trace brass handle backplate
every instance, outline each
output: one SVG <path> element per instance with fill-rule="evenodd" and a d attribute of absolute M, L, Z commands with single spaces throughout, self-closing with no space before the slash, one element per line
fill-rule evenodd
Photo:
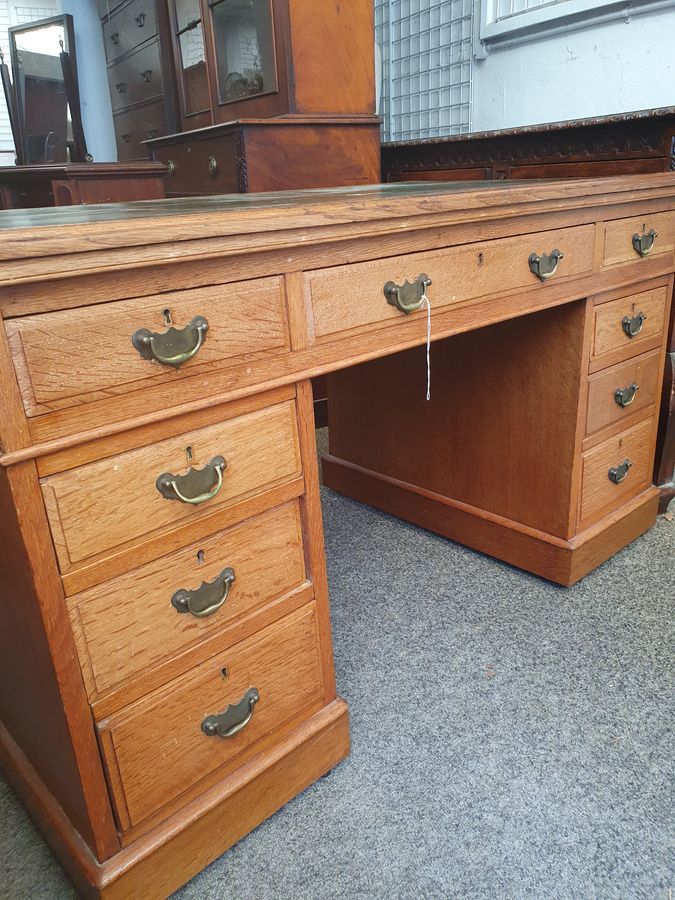
<path fill-rule="evenodd" d="M 658 234 L 652 227 L 647 233 L 644 228 L 642 234 L 635 233 L 632 237 L 632 244 L 635 251 L 640 257 L 645 257 L 649 255 L 653 248 L 655 240 Z"/>
<path fill-rule="evenodd" d="M 528 258 L 528 262 L 531 272 L 543 281 L 550 279 L 556 273 L 559 261 L 565 256 L 561 251 L 554 249 L 550 255 L 544 253 L 540 256 L 533 252 Z"/>
<path fill-rule="evenodd" d="M 138 27 L 140 28 L 144 27 L 145 22 L 146 18 L 146 14 L 144 13 L 140 13 L 139 15 L 135 17 L 135 21 Z"/>
<path fill-rule="evenodd" d="M 170 176 L 174 176 L 176 171 L 176 165 L 173 159 L 169 159 L 167 162 L 167 174 Z"/>
<path fill-rule="evenodd" d="M 126 93 L 127 87 L 126 83 L 124 82 L 120 82 L 122 83 L 116 83 L 114 88 L 118 91 L 117 92 L 121 94 Z"/>
<path fill-rule="evenodd" d="M 623 408 L 630 406 L 634 401 L 636 393 L 640 386 L 636 383 L 632 383 L 632 384 L 624 388 L 617 389 L 614 394 L 615 402 Z"/>
<path fill-rule="evenodd" d="M 217 174 L 218 166 L 216 158 L 211 154 L 208 159 L 208 170 L 211 177 L 213 177 Z"/>
<path fill-rule="evenodd" d="M 223 473 L 227 465 L 225 459 L 221 456 L 216 456 L 202 469 L 190 468 L 186 474 L 180 475 L 165 473 L 159 476 L 156 481 L 156 488 L 165 499 L 176 500 L 192 505 L 198 505 L 211 499 L 219 493 L 223 482 Z"/>
<path fill-rule="evenodd" d="M 411 282 L 406 279 L 403 284 L 399 285 L 392 281 L 386 282 L 383 289 L 388 304 L 394 306 L 402 312 L 406 314 L 419 310 L 426 298 L 426 290 L 433 282 L 426 274 L 422 273 Z"/>
<path fill-rule="evenodd" d="M 113 45 L 115 45 L 119 44 L 119 33 L 115 32 L 110 35 L 110 39 Z"/>
<path fill-rule="evenodd" d="M 175 592 L 171 599 L 172 606 L 180 613 L 189 613 L 196 617 L 202 618 L 213 614 L 225 604 L 231 587 L 235 580 L 235 571 L 230 567 L 226 567 L 213 582 L 203 582 L 200 587 L 194 590 L 181 589 Z"/>
<path fill-rule="evenodd" d="M 201 722 L 201 730 L 208 736 L 218 736 L 224 738 L 230 738 L 241 732 L 252 719 L 255 706 L 260 697 L 257 687 L 251 687 L 237 704 L 229 705 L 223 713 L 208 716 Z"/>
<path fill-rule="evenodd" d="M 618 484 L 622 482 L 627 477 L 629 470 L 632 466 L 632 463 L 627 457 L 622 464 L 616 467 L 613 467 L 608 470 L 608 477 L 611 482 Z"/>
<path fill-rule="evenodd" d="M 635 316 L 631 317 L 626 315 L 622 320 L 622 326 L 625 333 L 632 338 L 639 334 L 647 317 L 642 311 Z"/>
<path fill-rule="evenodd" d="M 141 71 L 141 76 L 144 82 L 146 83 L 150 83 L 152 78 L 152 71 L 153 70 L 149 69 L 142 72 Z"/>
<path fill-rule="evenodd" d="M 164 365 L 178 367 L 196 355 L 204 342 L 209 326 L 208 321 L 202 316 L 195 316 L 183 329 L 178 329 L 172 326 L 164 333 L 154 333 L 145 328 L 138 329 L 132 336 L 132 344 L 145 359 L 154 360 Z"/>

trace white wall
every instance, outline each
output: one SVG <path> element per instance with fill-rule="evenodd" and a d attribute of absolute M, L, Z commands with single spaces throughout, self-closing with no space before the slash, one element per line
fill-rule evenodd
<path fill-rule="evenodd" d="M 554 35 L 532 39 L 525 43 L 490 50 L 486 59 L 475 61 L 473 72 L 473 102 L 472 131 L 481 131 L 675 105 L 675 7 L 665 10 L 646 12 L 627 21 L 620 19 Z"/>
<path fill-rule="evenodd" d="M 117 161 L 117 155 L 107 74 L 101 23 L 98 13 L 96 0 L 59 0 L 62 12 L 72 14 L 74 22 L 78 76 L 83 124 L 88 151 L 96 162 Z"/>

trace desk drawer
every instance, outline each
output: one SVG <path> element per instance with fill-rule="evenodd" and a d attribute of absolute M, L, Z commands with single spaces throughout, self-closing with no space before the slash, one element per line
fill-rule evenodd
<path fill-rule="evenodd" d="M 199 542 L 69 598 L 68 605 L 85 681 L 92 700 L 120 684 L 163 662 L 168 661 L 274 598 L 302 584 L 306 580 L 299 506 L 297 501 L 273 509 L 235 527 L 216 533 Z M 214 590 L 190 597 L 187 612 L 181 606 L 177 591 L 193 591 L 206 583 L 214 584 Z M 204 614 L 207 599 L 214 612 Z M 225 574 L 229 568 L 234 574 L 234 582 Z M 215 608 L 223 596 L 222 607 Z"/>
<path fill-rule="evenodd" d="M 62 571 L 69 571 L 85 560 L 135 542 L 149 534 L 192 521 L 224 506 L 300 475 L 301 467 L 294 401 L 289 401 L 226 421 L 179 435 L 44 478 L 41 482 L 52 533 Z M 172 477 L 163 479 L 163 494 L 155 482 L 165 474 Z M 192 462 L 186 462 L 188 446 L 192 454 Z M 168 487 L 172 479 L 176 487 Z"/>
<path fill-rule="evenodd" d="M 167 165 L 166 189 L 168 194 L 191 195 L 240 192 L 240 168 L 246 164 L 237 153 L 237 147 L 241 145 L 241 135 L 231 134 L 209 139 L 195 140 L 189 134 L 172 144 L 159 146 L 153 149 L 156 159 Z"/>
<path fill-rule="evenodd" d="M 650 484 L 653 464 L 654 422 L 651 418 L 605 441 L 584 454 L 579 522 L 579 528 L 584 527 L 638 494 Z"/>
<path fill-rule="evenodd" d="M 27 414 L 32 416 L 144 387 L 150 384 L 166 384 L 168 391 L 175 381 L 206 371 L 230 367 L 267 354 L 275 355 L 289 351 L 282 284 L 279 276 L 176 292 L 13 319 L 6 322 L 6 328 Z M 144 328 L 145 334 L 177 336 L 178 343 L 168 347 L 165 338 L 152 338 L 156 351 L 145 345 L 139 350 L 131 338 Z M 178 350 L 193 355 L 180 365 L 159 362 L 153 355 L 162 359 L 174 358 Z M 201 320 L 207 321 L 206 331 L 199 327 Z"/>
<path fill-rule="evenodd" d="M 321 706 L 322 684 L 316 611 L 313 603 L 291 614 L 253 637 L 236 645 L 99 725 L 100 736 L 119 819 L 125 830 L 192 788 L 217 769 L 239 758 L 260 739 L 306 713 L 310 715 Z M 206 718 L 223 713 L 229 705 L 243 703 L 235 718 L 240 723 L 251 709 L 248 699 L 254 687 L 259 697 L 249 722 L 235 735 L 228 737 L 205 733 L 201 726 Z"/>
<path fill-rule="evenodd" d="M 668 300 L 667 287 L 659 287 L 595 306 L 594 315 L 591 361 L 592 370 L 641 354 L 659 342 L 665 326 L 665 316 Z"/>
<path fill-rule="evenodd" d="M 593 269 L 593 246 L 594 226 L 588 225 L 449 248 L 441 250 L 313 271 L 306 274 L 305 278 L 313 312 L 314 335 L 319 340 L 350 329 L 365 329 L 383 323 L 393 324 L 407 319 L 406 315 L 388 303 L 383 290 L 386 282 L 401 284 L 406 280 L 412 281 L 424 273 L 433 281 L 428 290 L 432 311 L 492 294 L 521 289 L 546 290 L 546 285 L 533 274 L 528 263 L 529 254 L 549 254 L 556 248 L 564 253 L 552 280 L 588 272 Z"/>
<path fill-rule="evenodd" d="M 603 428 L 656 404 L 658 388 L 663 366 L 663 357 L 660 351 L 656 351 L 602 371 L 590 377 L 588 401 L 586 434 L 589 435 Z"/>
<path fill-rule="evenodd" d="M 644 258 L 672 254 L 675 248 L 675 210 L 646 216 L 610 221 L 605 224 L 603 256 L 603 265 L 608 266 L 635 261 Z M 644 234 L 642 250 L 646 253 L 643 258 L 633 243 L 634 236 L 640 237 Z M 657 233 L 652 246 L 649 233 L 652 229 Z"/>

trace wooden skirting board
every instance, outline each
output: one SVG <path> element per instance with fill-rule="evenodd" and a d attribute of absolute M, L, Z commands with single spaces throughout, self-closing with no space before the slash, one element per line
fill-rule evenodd
<path fill-rule="evenodd" d="M 655 522 L 659 497 L 659 491 L 650 487 L 617 512 L 570 540 L 560 539 L 410 484 L 404 483 L 326 454 L 322 458 L 323 481 L 326 487 L 511 564 L 565 586 L 574 584 L 628 543 L 649 529 Z"/>
<path fill-rule="evenodd" d="M 349 752 L 348 706 L 339 698 L 303 724 L 267 753 L 260 754 L 154 831 L 105 863 L 99 864 L 27 759 L 5 728 L 0 723 L 0 760 L 2 770 L 83 897 L 100 900 L 160 900 L 171 894 L 308 786 L 334 768 Z"/>

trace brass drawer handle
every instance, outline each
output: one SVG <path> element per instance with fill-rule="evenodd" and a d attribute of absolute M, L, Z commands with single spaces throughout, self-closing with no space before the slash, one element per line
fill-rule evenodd
<path fill-rule="evenodd" d="M 632 466 L 632 463 L 627 457 L 622 464 L 616 467 L 613 467 L 608 470 L 608 479 L 615 484 L 619 484 L 627 477 L 629 470 Z"/>
<path fill-rule="evenodd" d="M 165 499 L 176 500 L 192 505 L 198 505 L 215 497 L 219 492 L 223 483 L 223 473 L 227 465 L 225 459 L 221 456 L 216 456 L 202 469 L 189 468 L 185 475 L 176 475 L 169 473 L 165 473 L 159 476 L 156 482 L 157 489 Z"/>
<path fill-rule="evenodd" d="M 208 167 L 209 175 L 214 178 L 217 173 L 218 167 L 216 158 L 211 154 L 208 159 Z"/>
<path fill-rule="evenodd" d="M 176 172 L 176 165 L 173 159 L 169 159 L 167 162 L 167 174 L 170 176 L 174 176 Z"/>
<path fill-rule="evenodd" d="M 638 335 L 642 330 L 644 322 L 647 317 L 642 311 L 633 317 L 625 316 L 622 321 L 622 326 L 625 333 L 632 338 Z"/>
<path fill-rule="evenodd" d="M 225 604 L 231 587 L 235 580 L 235 572 L 231 567 L 227 567 L 211 582 L 203 582 L 200 587 L 194 590 L 180 589 L 174 593 L 171 599 L 172 606 L 180 613 L 189 613 L 196 617 L 206 617 L 216 612 Z"/>
<path fill-rule="evenodd" d="M 149 69 L 142 72 L 141 71 L 141 76 L 144 82 L 147 83 L 151 82 L 152 75 L 152 71 L 153 70 Z"/>
<path fill-rule="evenodd" d="M 113 45 L 118 45 L 119 43 L 119 33 L 115 32 L 110 35 L 110 40 Z"/>
<path fill-rule="evenodd" d="M 388 304 L 394 306 L 402 312 L 406 314 L 419 310 L 426 298 L 426 290 L 433 282 L 426 274 L 422 273 L 415 278 L 413 282 L 406 280 L 401 286 L 392 281 L 385 283 L 383 289 Z"/>
<path fill-rule="evenodd" d="M 644 228 L 642 234 L 635 233 L 632 237 L 632 244 L 635 251 L 640 257 L 645 257 L 649 255 L 653 248 L 655 240 L 658 234 L 652 227 L 647 233 Z"/>
<path fill-rule="evenodd" d="M 257 688 L 251 687 L 238 703 L 228 706 L 223 713 L 208 716 L 201 722 L 201 730 L 208 736 L 218 736 L 224 738 L 230 738 L 241 732 L 252 719 L 255 706 L 259 700 L 260 696 Z"/>
<path fill-rule="evenodd" d="M 165 333 L 154 333 L 145 328 L 138 329 L 132 336 L 132 344 L 145 359 L 154 360 L 162 364 L 177 367 L 195 356 L 203 344 L 209 327 L 208 321 L 202 316 L 196 316 L 182 329 L 178 329 L 172 326 Z"/>
<path fill-rule="evenodd" d="M 121 94 L 126 93 L 127 86 L 126 83 L 123 82 L 115 84 L 115 88 L 117 92 Z"/>
<path fill-rule="evenodd" d="M 632 384 L 622 389 L 617 389 L 614 394 L 615 402 L 623 408 L 630 406 L 634 401 L 636 393 L 639 389 L 639 385 L 636 383 L 632 383 Z"/>
<path fill-rule="evenodd" d="M 135 17 L 135 21 L 138 27 L 140 28 L 144 27 L 145 22 L 146 18 L 146 14 L 144 13 L 140 13 L 139 15 Z"/>
<path fill-rule="evenodd" d="M 543 281 L 550 279 L 556 273 L 559 261 L 565 256 L 561 251 L 554 249 L 550 255 L 544 254 L 540 256 L 533 252 L 528 258 L 528 262 L 531 272 Z"/>

